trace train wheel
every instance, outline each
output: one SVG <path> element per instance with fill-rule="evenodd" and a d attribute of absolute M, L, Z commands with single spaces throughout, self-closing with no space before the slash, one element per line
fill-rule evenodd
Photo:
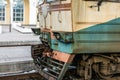
<path fill-rule="evenodd" d="M 91 80 L 92 78 L 92 64 L 90 60 L 88 61 L 86 61 L 82 60 L 78 62 L 77 71 L 78 75 L 84 80 Z"/>
<path fill-rule="evenodd" d="M 105 75 L 100 72 L 100 68 L 101 64 L 94 64 L 93 67 L 93 71 L 94 69 L 95 73 L 99 78 L 100 79 L 104 80 L 108 80 L 114 75 L 110 74 L 112 75 Z"/>

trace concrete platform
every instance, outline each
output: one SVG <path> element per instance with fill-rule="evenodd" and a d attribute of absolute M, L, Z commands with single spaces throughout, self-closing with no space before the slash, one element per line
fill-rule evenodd
<path fill-rule="evenodd" d="M 21 33 L 13 29 L 11 30 L 13 31 L 9 32 L 9 28 L 8 27 L 4 27 L 1 29 L 3 29 L 1 34 L 0 35 L 0 47 L 6 46 L 10 46 L 19 45 L 17 46 L 26 45 L 31 45 L 40 44 L 41 43 L 39 37 L 39 36 L 32 34 L 34 33 L 27 34 Z"/>
<path fill-rule="evenodd" d="M 27 72 L 31 72 L 31 71 L 35 70 L 32 57 L 31 56 L 31 46 L 34 45 L 40 44 L 41 42 L 38 35 L 34 35 L 33 33 L 28 34 L 24 34 L 12 29 L 11 33 L 10 31 L 9 33 L 9 28 L 7 27 L 2 27 L 2 33 L 0 35 L 0 77 L 5 76 L 11 76 L 16 74 L 20 75 L 18 74 L 23 74 Z"/>

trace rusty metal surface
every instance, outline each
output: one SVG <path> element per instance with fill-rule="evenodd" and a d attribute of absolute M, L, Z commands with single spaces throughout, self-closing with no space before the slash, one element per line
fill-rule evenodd
<path fill-rule="evenodd" d="M 64 41 L 60 40 L 64 38 L 63 37 L 62 35 L 59 36 L 62 36 L 61 39 L 54 39 L 50 40 L 52 41 L 52 48 L 59 51 L 67 53 L 78 53 L 76 54 L 85 53 L 105 53 L 112 52 L 110 53 L 116 52 L 120 52 L 119 46 L 120 44 L 120 29 L 119 24 L 120 26 L 119 22 L 120 24 L 120 18 L 115 18 L 117 19 L 114 19 L 104 23 L 95 25 L 93 26 L 89 26 L 91 27 L 87 28 L 73 32 L 73 41 L 72 43 L 68 43 Z M 65 34 L 65 32 L 57 32 L 60 34 Z M 72 38 L 68 37 L 69 40 L 72 40 L 70 39 Z"/>
<path fill-rule="evenodd" d="M 60 61 L 64 62 L 71 63 L 71 62 L 73 59 L 75 55 L 72 55 L 65 53 L 57 51 L 53 51 L 54 54 L 52 58 L 53 58 Z"/>
<path fill-rule="evenodd" d="M 65 3 L 67 4 L 62 4 L 52 5 L 50 6 L 49 11 L 62 11 L 71 10 L 71 3 Z"/>
<path fill-rule="evenodd" d="M 47 79 L 50 80 L 62 80 L 62 79 L 66 72 L 68 68 L 68 67 L 72 61 L 72 60 L 74 57 L 74 55 L 67 54 L 62 52 L 54 51 L 51 53 L 50 51 L 46 51 L 46 48 L 48 47 L 43 47 L 43 45 L 39 45 L 41 46 L 32 46 L 32 56 L 34 60 L 35 65 L 38 72 Z"/>

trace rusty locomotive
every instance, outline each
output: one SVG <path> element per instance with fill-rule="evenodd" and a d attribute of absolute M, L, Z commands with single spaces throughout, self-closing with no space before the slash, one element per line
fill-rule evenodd
<path fill-rule="evenodd" d="M 120 48 L 119 50 L 120 44 L 120 9 L 119 11 L 120 5 L 120 0 L 39 0 L 38 7 L 39 22 L 40 30 L 40 39 L 42 43 L 42 44 L 35 46 L 32 47 L 32 56 L 38 72 L 48 80 L 77 80 L 75 79 L 82 80 L 110 80 L 110 78 L 114 78 L 120 74 Z"/>

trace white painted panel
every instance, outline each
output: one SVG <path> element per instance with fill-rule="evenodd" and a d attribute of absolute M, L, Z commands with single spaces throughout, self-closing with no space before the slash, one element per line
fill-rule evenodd
<path fill-rule="evenodd" d="M 71 16 L 71 11 L 61 11 L 60 15 L 59 12 L 60 11 L 55 11 L 57 12 L 53 12 L 52 17 L 53 21 L 52 19 L 52 24 L 53 30 L 58 31 L 69 31 L 67 32 L 72 31 L 72 27 Z M 61 23 L 58 21 L 61 20 Z M 58 18 L 58 16 L 59 16 L 59 17 Z"/>

